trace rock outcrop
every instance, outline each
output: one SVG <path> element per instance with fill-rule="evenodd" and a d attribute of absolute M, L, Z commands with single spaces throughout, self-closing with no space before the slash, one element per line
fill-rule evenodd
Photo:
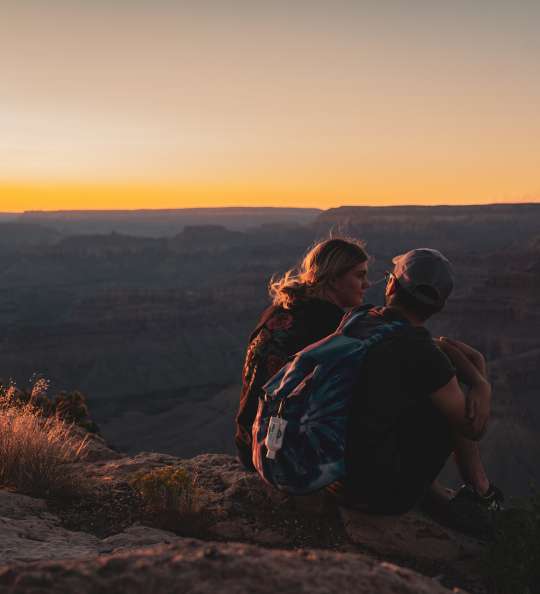
<path fill-rule="evenodd" d="M 96 488 L 94 499 L 71 511 L 59 505 L 8 491 L 0 491 L 0 590 L 20 594 L 39 592 L 162 592 L 181 591 L 270 592 L 281 591 L 385 593 L 441 593 L 460 586 L 470 592 L 484 592 L 478 564 L 482 547 L 480 543 L 446 528 L 416 511 L 400 517 L 376 517 L 330 505 L 322 497 L 289 498 L 265 485 L 256 474 L 245 472 L 233 456 L 207 453 L 185 461 L 165 454 L 144 453 L 131 457 L 112 452 L 96 437 L 90 459 L 82 463 L 80 469 Z M 181 528 L 175 532 L 141 523 L 141 519 L 119 522 L 117 516 L 129 517 L 130 500 L 125 498 L 128 481 L 135 473 L 165 466 L 182 466 L 196 477 L 202 500 L 202 513 L 207 519 L 203 530 L 194 535 Z M 92 521 L 99 515 L 107 516 L 101 523 Z"/>
<path fill-rule="evenodd" d="M 127 592 L 134 594 L 181 592 L 213 593 L 219 591 L 231 594 L 272 594 L 276 592 L 304 592 L 327 594 L 353 591 L 359 594 L 442 594 L 449 591 L 435 581 L 389 563 L 380 563 L 361 555 L 315 551 L 289 551 L 269 550 L 238 543 L 220 544 L 182 538 L 177 543 L 76 560 L 54 561 L 0 568 L 0 586 L 6 594 L 37 593 L 49 592 L 89 594 Z"/>

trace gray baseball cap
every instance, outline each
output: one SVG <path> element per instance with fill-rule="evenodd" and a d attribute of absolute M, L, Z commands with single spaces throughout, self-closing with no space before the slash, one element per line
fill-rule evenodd
<path fill-rule="evenodd" d="M 436 306 L 443 306 L 452 291 L 454 284 L 454 277 L 450 263 L 446 257 L 438 251 L 430 248 L 418 248 L 401 255 L 394 257 L 392 261 L 394 265 L 393 275 L 401 286 L 415 298 L 424 303 Z"/>

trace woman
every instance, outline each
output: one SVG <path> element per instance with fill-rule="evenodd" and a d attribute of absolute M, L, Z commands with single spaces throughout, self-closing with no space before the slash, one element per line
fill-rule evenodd
<path fill-rule="evenodd" d="M 361 241 L 348 238 L 333 238 L 317 243 L 307 254 L 299 267 L 299 272 L 290 269 L 280 280 L 271 279 L 269 289 L 273 304 L 265 310 L 250 339 L 243 368 L 243 382 L 238 413 L 236 419 L 236 444 L 240 460 L 246 468 L 253 469 L 251 448 L 252 440 L 251 431 L 263 385 L 281 368 L 292 355 L 336 330 L 345 311 L 361 304 L 365 290 L 370 286 L 367 279 L 368 267 L 368 256 Z"/>

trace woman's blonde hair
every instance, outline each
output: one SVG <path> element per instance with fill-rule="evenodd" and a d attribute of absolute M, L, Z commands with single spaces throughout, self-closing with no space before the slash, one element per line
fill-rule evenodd
<path fill-rule="evenodd" d="M 273 304 L 289 309 L 297 299 L 306 299 L 312 297 L 324 298 L 330 282 L 347 272 L 359 263 L 366 262 L 368 258 L 363 241 L 346 237 L 334 237 L 329 239 L 319 242 L 308 251 L 299 266 L 287 271 L 283 277 L 277 279 L 272 277 L 269 284 L 269 291 Z"/>

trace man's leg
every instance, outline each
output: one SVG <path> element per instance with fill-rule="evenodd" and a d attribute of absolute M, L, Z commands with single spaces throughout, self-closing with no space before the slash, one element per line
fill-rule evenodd
<path fill-rule="evenodd" d="M 470 484 L 478 494 L 483 495 L 488 491 L 490 484 L 481 460 L 478 443 L 456 434 L 454 454 L 456 462 L 462 478 L 464 482 Z"/>
<path fill-rule="evenodd" d="M 453 432 L 446 419 L 427 399 L 401 417 L 397 430 L 394 457 L 384 466 L 370 468 L 366 474 L 366 489 L 364 493 L 364 500 L 372 512 L 386 514 L 401 514 L 411 509 L 424 495 L 441 471 L 454 448 Z"/>
<path fill-rule="evenodd" d="M 437 506 L 446 505 L 452 498 L 455 494 L 455 491 L 446 487 L 436 478 L 430 486 L 426 494 L 426 499 L 432 504 Z"/>
<path fill-rule="evenodd" d="M 496 528 L 498 514 L 502 511 L 504 498 L 502 492 L 488 480 L 481 459 L 477 443 L 459 436 L 455 440 L 455 458 L 462 477 L 466 484 L 462 486 L 448 505 L 448 518 L 453 527 L 482 539 L 494 537 Z"/>
<path fill-rule="evenodd" d="M 426 401 L 402 417 L 397 437 L 395 459 L 386 466 L 366 469 L 365 482 L 358 496 L 353 493 L 352 498 L 366 503 L 371 511 L 376 513 L 399 514 L 408 511 L 428 492 L 435 495 L 436 503 L 447 504 L 453 495 L 435 480 L 453 451 L 464 482 L 471 484 L 481 494 L 485 493 L 490 486 L 481 461 L 477 443 L 457 435 L 450 427 L 447 420 L 430 401 Z"/>
<path fill-rule="evenodd" d="M 481 460 L 478 444 L 460 435 L 455 434 L 454 439 L 455 446 L 454 451 L 454 458 L 461 476 L 464 482 L 472 486 L 476 492 L 482 495 L 488 491 L 490 483 Z M 452 490 L 445 487 L 436 479 L 432 484 L 427 495 L 430 502 L 435 505 L 443 506 L 450 501 L 455 493 Z"/>

